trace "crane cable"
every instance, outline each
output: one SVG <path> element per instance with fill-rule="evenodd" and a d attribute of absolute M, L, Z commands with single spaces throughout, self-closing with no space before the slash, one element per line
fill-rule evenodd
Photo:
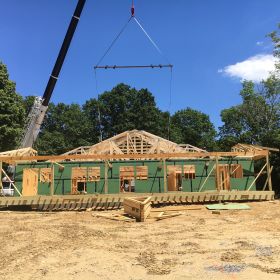
<path fill-rule="evenodd" d="M 98 100 L 99 101 L 99 93 L 97 77 L 97 71 L 98 67 L 103 60 L 107 55 L 113 47 L 127 27 L 131 21 L 133 19 L 137 24 L 151 43 L 160 55 L 165 59 L 168 64 L 170 68 L 170 74 L 169 95 L 169 102 L 168 111 L 169 115 L 168 120 L 168 140 L 170 140 L 171 115 L 170 110 L 171 112 L 172 91 L 173 75 L 173 65 L 171 65 L 168 59 L 164 54 L 159 47 L 138 20 L 135 16 L 135 11 L 134 0 L 132 0 L 132 5 L 130 10 L 131 12 L 130 18 L 128 20 L 121 29 L 120 31 L 114 39 L 101 57 L 98 61 L 94 68 L 96 87 L 96 91 L 98 95 Z M 97 101 L 98 111 L 98 118 L 100 134 L 100 141 L 102 141 L 102 134 L 101 113 L 99 103 Z M 153 65 L 149 66 L 146 66 L 153 68 Z M 103 68 L 107 69 L 107 66 Z M 161 65 L 158 66 L 161 68 Z M 114 66 L 113 69 L 115 69 Z"/>

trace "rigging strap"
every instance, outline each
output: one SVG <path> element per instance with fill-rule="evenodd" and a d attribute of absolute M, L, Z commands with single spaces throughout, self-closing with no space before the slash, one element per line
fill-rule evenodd
<path fill-rule="evenodd" d="M 97 64 L 95 65 L 97 66 L 102 62 L 106 55 L 107 55 L 114 45 L 124 31 L 128 25 L 132 18 L 131 16 L 129 19 L 122 28 L 120 32 L 117 35 L 109 46 L 108 48 L 99 60 Z"/>
<path fill-rule="evenodd" d="M 97 104 L 98 108 L 98 118 L 100 134 L 100 141 L 102 141 L 102 134 L 101 114 L 99 102 L 99 94 L 97 78 L 97 69 L 109 69 L 130 68 L 170 68 L 170 77 L 169 94 L 169 98 L 168 113 L 169 111 L 168 120 L 168 140 L 170 140 L 170 136 L 171 116 L 170 112 L 171 108 L 172 90 L 173 70 L 173 66 L 152 38 L 144 28 L 139 21 L 135 16 L 134 0 L 132 0 L 131 12 L 131 16 L 114 39 L 101 57 L 98 62 L 94 67 L 96 85 L 96 89 L 98 96 Z M 140 65 L 120 66 L 115 65 L 111 66 L 100 66 L 100 64 L 109 52 L 125 30 L 133 18 L 134 20 L 157 51 L 165 60 L 168 64 L 150 65 Z"/>

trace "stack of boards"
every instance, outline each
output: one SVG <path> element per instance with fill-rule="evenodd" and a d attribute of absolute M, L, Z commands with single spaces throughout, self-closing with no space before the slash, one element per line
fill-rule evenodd
<path fill-rule="evenodd" d="M 129 215 L 136 218 L 136 221 L 142 222 L 146 221 L 146 220 L 150 214 L 151 210 L 151 201 L 152 197 L 139 197 L 135 198 L 125 198 L 123 202 L 124 212 Z"/>

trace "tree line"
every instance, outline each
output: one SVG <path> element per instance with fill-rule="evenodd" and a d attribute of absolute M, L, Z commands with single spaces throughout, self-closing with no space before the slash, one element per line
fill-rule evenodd
<path fill-rule="evenodd" d="M 34 147 L 42 154 L 60 154 L 80 146 L 92 145 L 100 141 L 100 135 L 103 140 L 125 131 L 135 129 L 144 130 L 180 144 L 190 144 L 210 151 L 217 150 L 228 151 L 235 143 L 245 143 L 280 148 L 280 65 L 278 61 L 275 70 L 268 79 L 256 85 L 251 81 L 243 81 L 240 93 L 242 100 L 240 104 L 220 111 L 223 125 L 216 130 L 208 115 L 188 107 L 178 111 L 171 115 L 167 112 L 163 111 L 158 108 L 153 95 L 147 88 L 138 90 L 125 84 L 118 84 L 110 91 L 106 91 L 97 98 L 91 98 L 82 105 L 60 103 L 56 104 L 50 103 L 38 138 Z M 27 116 L 34 102 L 34 96 L 24 97 L 17 93 L 15 83 L 10 80 L 6 65 L 0 62 L 0 151 L 17 149 Z M 273 175 L 275 183 L 280 177 L 280 160 L 279 153 L 273 153 L 271 159 L 274 170 Z M 280 39 L 279 30 L 269 34 L 274 46 L 274 56 L 280 59 Z"/>

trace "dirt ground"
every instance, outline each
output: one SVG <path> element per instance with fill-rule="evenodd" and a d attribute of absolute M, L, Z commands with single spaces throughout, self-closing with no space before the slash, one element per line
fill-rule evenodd
<path fill-rule="evenodd" d="M 171 218 L 159 221 L 150 221 L 143 223 L 116 221 L 91 216 L 96 212 L 65 212 L 49 213 L 27 212 L 0 212 L 0 222 L 1 246 L 0 279 L 106 279 L 110 280 L 121 279 L 173 279 L 280 279 L 280 201 L 246 203 L 252 208 L 248 210 L 237 210 L 223 211 L 219 214 L 214 214 L 201 205 L 189 206 L 190 210 L 183 211 L 181 216 Z"/>

